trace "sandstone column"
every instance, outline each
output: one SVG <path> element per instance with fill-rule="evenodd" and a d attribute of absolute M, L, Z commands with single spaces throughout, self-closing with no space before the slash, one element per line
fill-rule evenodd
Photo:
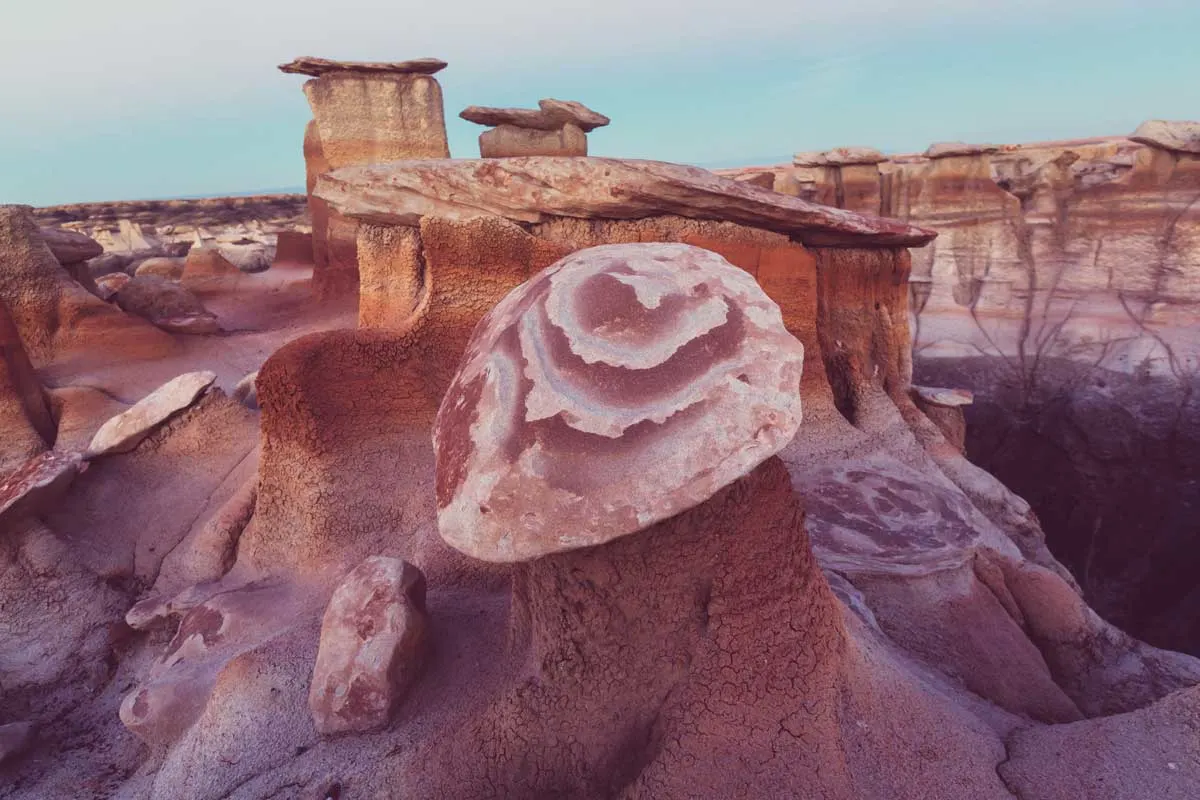
<path fill-rule="evenodd" d="M 358 282 L 356 243 L 358 223 L 328 209 L 324 201 L 311 195 L 318 174 L 344 167 L 415 158 L 449 158 L 440 85 L 432 75 L 445 67 L 446 63 L 432 58 L 390 63 L 342 62 L 304 57 L 279 67 L 282 72 L 314 76 L 303 86 L 314 115 L 306 130 L 304 145 L 310 211 L 313 223 L 314 267 L 313 289 L 319 298 L 355 292 Z"/>

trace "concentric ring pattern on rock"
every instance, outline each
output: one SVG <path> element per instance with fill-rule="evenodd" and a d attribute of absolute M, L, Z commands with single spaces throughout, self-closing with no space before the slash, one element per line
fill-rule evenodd
<path fill-rule="evenodd" d="M 589 248 L 566 257 L 511 292 L 477 325 L 459 370 L 439 409 L 434 431 L 439 529 L 446 542 L 473 557 L 496 562 L 521 561 L 554 552 L 596 545 L 636 531 L 696 505 L 779 451 L 794 437 L 801 420 L 799 389 L 804 346 L 785 330 L 780 310 L 749 275 L 710 251 L 681 244 L 627 244 Z"/>

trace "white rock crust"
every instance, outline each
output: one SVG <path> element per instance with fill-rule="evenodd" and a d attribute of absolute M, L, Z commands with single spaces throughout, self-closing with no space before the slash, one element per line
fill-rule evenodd
<path fill-rule="evenodd" d="M 678 243 L 598 246 L 569 255 L 509 294 L 477 327 L 459 371 L 440 408 L 433 437 L 438 458 L 439 525 L 444 540 L 464 553 L 493 562 L 521 561 L 558 551 L 596 545 L 638 530 L 698 504 L 781 449 L 795 434 L 801 419 L 799 389 L 804 347 L 785 330 L 779 309 L 749 275 L 710 251 Z"/>

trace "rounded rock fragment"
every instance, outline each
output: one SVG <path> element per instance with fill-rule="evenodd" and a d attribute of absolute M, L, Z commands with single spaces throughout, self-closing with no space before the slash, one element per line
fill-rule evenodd
<path fill-rule="evenodd" d="M 804 346 L 785 330 L 779 309 L 750 276 L 712 252 L 679 243 L 598 246 L 571 254 L 513 291 L 478 325 L 434 424 L 440 535 L 452 546 L 483 561 L 510 562 L 602 543 L 637 531 L 698 504 L 787 445 L 801 421 L 799 388 Z"/>

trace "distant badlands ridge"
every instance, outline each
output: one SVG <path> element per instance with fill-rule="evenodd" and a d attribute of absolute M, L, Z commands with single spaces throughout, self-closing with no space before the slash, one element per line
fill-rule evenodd
<path fill-rule="evenodd" d="M 296 192 L 268 192 L 219 196 L 140 200 L 120 200 L 59 204 L 35 208 L 35 216 L 41 224 L 77 228 L 79 223 L 115 222 L 124 219 L 143 224 L 198 224 L 238 220 L 247 218 L 307 216 L 306 196 L 299 186 Z M 1091 137 L 997 145 L 990 145 L 1002 152 L 1075 147 L 1133 140 L 1123 136 L 1098 136 Z M 754 164 L 710 169 L 719 174 L 727 174 L 776 169 L 791 165 L 782 160 L 773 164 Z M 888 163 L 914 163 L 931 160 L 925 153 L 911 153 L 882 154 Z"/>

